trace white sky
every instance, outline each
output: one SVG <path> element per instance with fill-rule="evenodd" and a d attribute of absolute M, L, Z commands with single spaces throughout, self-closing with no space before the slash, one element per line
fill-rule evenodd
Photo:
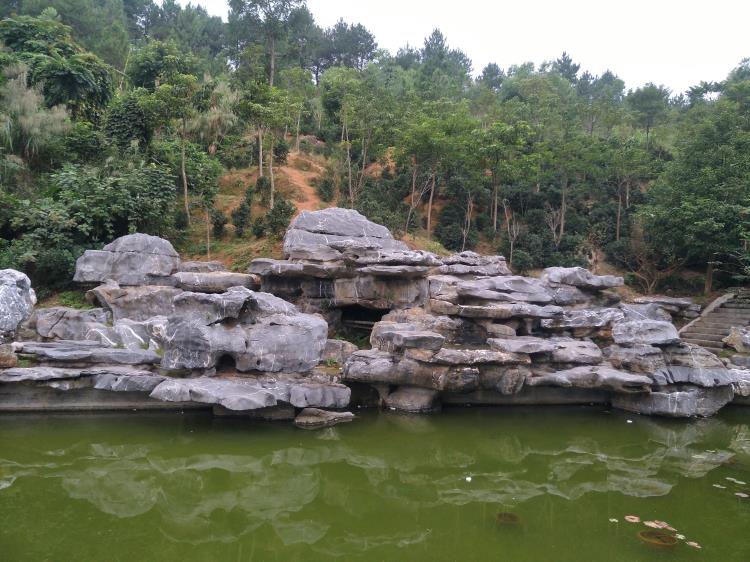
<path fill-rule="evenodd" d="M 475 75 L 489 62 L 496 62 L 503 68 L 528 61 L 537 63 L 557 58 L 565 49 L 583 69 L 598 75 L 609 68 L 625 81 L 627 89 L 651 82 L 665 85 L 678 93 L 702 81 L 722 80 L 744 57 L 750 57 L 748 34 L 750 18 L 750 3 L 745 0 L 718 0 L 698 2 L 694 0 L 518 0 L 509 1 L 473 0 L 306 0 L 319 26 L 330 27 L 341 17 L 347 22 L 364 24 L 375 36 L 380 47 L 389 49 L 393 53 L 405 43 L 419 47 L 434 28 L 440 28 L 452 47 L 461 49 L 472 59 Z M 192 0 L 206 7 L 210 13 L 226 17 L 226 0 Z"/>

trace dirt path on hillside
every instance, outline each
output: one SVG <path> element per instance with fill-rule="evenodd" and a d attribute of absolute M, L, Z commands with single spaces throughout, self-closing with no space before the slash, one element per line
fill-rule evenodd
<path fill-rule="evenodd" d="M 278 168 L 279 175 L 286 179 L 287 186 L 285 186 L 286 196 L 290 198 L 297 208 L 298 213 L 304 210 L 313 211 L 321 209 L 321 200 L 313 184 L 313 180 L 318 178 L 324 173 L 324 168 L 301 153 L 290 153 L 286 165 Z"/>

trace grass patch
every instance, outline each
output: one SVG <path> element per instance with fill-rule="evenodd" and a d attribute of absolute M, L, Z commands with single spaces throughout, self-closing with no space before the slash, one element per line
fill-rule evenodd
<path fill-rule="evenodd" d="M 39 308 L 47 308 L 59 306 L 77 309 L 90 309 L 95 308 L 85 299 L 85 292 L 81 290 L 68 290 L 52 294 L 39 303 Z"/>

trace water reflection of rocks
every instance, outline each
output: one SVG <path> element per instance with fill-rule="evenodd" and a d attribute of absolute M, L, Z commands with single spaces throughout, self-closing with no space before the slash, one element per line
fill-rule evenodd
<path fill-rule="evenodd" d="M 542 494 L 573 500 L 590 493 L 614 492 L 636 497 L 665 496 L 681 478 L 700 478 L 731 459 L 750 460 L 750 427 L 730 424 L 718 419 L 679 424 L 638 418 L 639 443 L 618 444 L 617 439 L 569 438 L 557 446 L 541 447 L 513 434 L 492 434 L 466 442 L 460 449 L 442 444 L 431 419 L 381 415 L 374 423 L 391 425 L 405 442 L 395 449 L 388 443 L 346 438 L 337 428 L 300 440 L 301 446 L 279 449 L 264 455 L 208 454 L 174 455 L 157 444 L 78 444 L 65 449 L 37 452 L 34 462 L 19 462 L 12 458 L 0 459 L 0 495 L 22 477 L 56 478 L 70 498 L 87 501 L 103 513 L 120 518 L 136 517 L 155 509 L 161 533 L 172 541 L 192 543 L 234 542 L 268 524 L 284 545 L 305 544 L 334 557 L 385 545 L 406 546 L 429 540 L 430 529 L 417 528 L 409 532 L 370 536 L 329 525 L 324 514 L 328 508 L 349 513 L 354 519 L 373 506 L 364 496 L 374 494 L 383 501 L 378 510 L 394 506 L 401 511 L 417 511 L 443 505 L 463 505 L 476 502 L 513 507 Z M 722 448 L 706 449 L 706 442 L 724 444 Z M 315 510 L 304 509 L 315 501 Z"/>

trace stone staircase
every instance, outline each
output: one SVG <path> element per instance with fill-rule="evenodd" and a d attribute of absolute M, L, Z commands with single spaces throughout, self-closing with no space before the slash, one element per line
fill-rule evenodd
<path fill-rule="evenodd" d="M 718 353 L 724 349 L 723 339 L 728 335 L 732 326 L 750 326 L 750 290 L 739 290 L 731 298 L 694 321 L 683 329 L 680 334 L 683 341 L 703 347 L 714 353 Z"/>

